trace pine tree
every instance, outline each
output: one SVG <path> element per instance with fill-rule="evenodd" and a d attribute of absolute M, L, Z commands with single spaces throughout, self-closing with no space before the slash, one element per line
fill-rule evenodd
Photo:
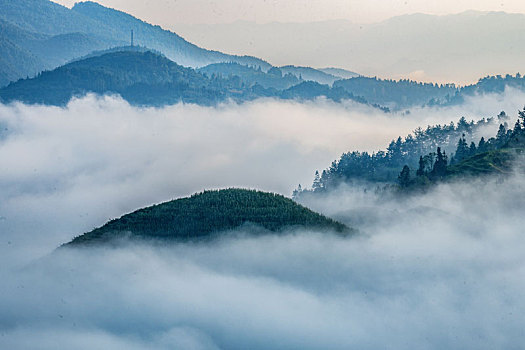
<path fill-rule="evenodd" d="M 477 152 L 476 146 L 474 142 L 471 142 L 469 149 L 469 156 L 474 156 Z"/>
<path fill-rule="evenodd" d="M 506 141 L 507 137 L 507 132 L 506 128 L 504 124 L 500 124 L 496 137 L 496 138 L 498 145 L 499 146 L 503 145 Z"/>
<path fill-rule="evenodd" d="M 312 187 L 313 190 L 316 191 L 320 189 L 321 189 L 321 181 L 320 177 L 319 172 L 317 169 L 314 176 L 314 179 Z"/>
<path fill-rule="evenodd" d="M 515 124 L 513 131 L 513 136 L 517 136 L 521 134 L 523 129 L 522 128 L 522 124 L 520 120 L 518 119 Z"/>
<path fill-rule="evenodd" d="M 487 145 L 485 140 L 482 136 L 478 144 L 478 152 L 481 153 L 486 151 L 486 149 Z"/>
<path fill-rule="evenodd" d="M 469 149 L 465 138 L 465 134 L 464 133 L 460 139 L 459 139 L 454 157 L 455 161 L 458 162 L 469 156 Z"/>
<path fill-rule="evenodd" d="M 410 167 L 409 169 L 408 165 L 404 165 L 404 166 L 401 172 L 398 177 L 398 183 L 401 187 L 405 188 L 409 186 L 410 182 Z"/>
<path fill-rule="evenodd" d="M 426 163 L 423 157 L 421 156 L 420 155 L 419 163 L 419 167 L 416 173 L 417 176 L 424 176 L 426 173 Z"/>
<path fill-rule="evenodd" d="M 439 146 L 437 149 L 437 155 L 432 172 L 432 177 L 435 178 L 441 178 L 445 176 L 446 175 L 447 163 L 447 157 L 445 152 L 441 152 L 441 148 Z"/>
<path fill-rule="evenodd" d="M 525 106 L 524 109 L 522 111 L 518 111 L 519 119 L 520 120 L 521 118 L 521 125 L 525 130 Z"/>

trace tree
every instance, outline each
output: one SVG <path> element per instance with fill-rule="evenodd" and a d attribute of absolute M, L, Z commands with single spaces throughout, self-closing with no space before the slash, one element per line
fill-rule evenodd
<path fill-rule="evenodd" d="M 507 137 L 507 129 L 505 125 L 504 124 L 500 124 L 496 137 L 497 142 L 499 146 L 503 145 L 506 141 Z"/>
<path fill-rule="evenodd" d="M 481 153 L 486 151 L 487 145 L 485 140 L 482 136 L 478 144 L 478 152 L 480 152 Z"/>
<path fill-rule="evenodd" d="M 299 184 L 297 188 L 293 191 L 292 196 L 293 199 L 297 199 L 298 197 L 303 191 L 301 184 Z"/>
<path fill-rule="evenodd" d="M 465 138 L 465 134 L 462 134 L 462 137 L 459 139 L 454 157 L 455 161 L 458 162 L 469 156 L 469 149 Z"/>
<path fill-rule="evenodd" d="M 513 131 L 513 136 L 517 136 L 521 134 L 523 129 L 522 126 L 522 122 L 518 119 L 515 124 Z"/>
<path fill-rule="evenodd" d="M 521 124 L 524 129 L 525 127 L 525 106 L 524 109 L 522 111 L 518 111 L 519 119 L 520 120 L 521 118 Z"/>
<path fill-rule="evenodd" d="M 317 169 L 314 176 L 313 186 L 312 184 L 312 189 L 315 191 L 321 189 L 321 181 L 320 177 L 319 172 Z"/>
<path fill-rule="evenodd" d="M 420 156 L 419 163 L 419 167 L 416 173 L 416 174 L 418 177 L 426 175 L 426 163 L 423 157 L 424 156 Z"/>
<path fill-rule="evenodd" d="M 447 163 L 447 157 L 445 152 L 441 152 L 441 148 L 439 146 L 437 149 L 437 154 L 433 169 L 432 170 L 432 177 L 437 178 L 441 178 L 445 176 L 446 175 Z"/>
<path fill-rule="evenodd" d="M 471 142 L 469 149 L 469 156 L 474 156 L 477 152 L 476 146 L 474 142 Z"/>
<path fill-rule="evenodd" d="M 404 165 L 404 166 L 401 172 L 398 177 L 398 183 L 401 187 L 405 188 L 409 186 L 410 182 L 410 167 L 409 169 L 408 165 Z"/>

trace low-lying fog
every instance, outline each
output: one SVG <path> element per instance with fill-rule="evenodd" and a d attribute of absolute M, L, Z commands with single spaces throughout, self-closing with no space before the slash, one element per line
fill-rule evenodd
<path fill-rule="evenodd" d="M 525 100 L 525 94 L 509 91 L 504 96 L 476 97 L 462 106 L 446 109 L 417 109 L 408 116 L 392 115 L 353 105 L 343 106 L 324 101 L 303 104 L 270 100 L 215 108 L 180 105 L 159 109 L 134 109 L 118 98 L 89 97 L 71 102 L 66 108 L 13 105 L 0 107 L 0 265 L 0 347 L 8 349 L 248 349 L 368 349 L 519 348 L 525 325 L 522 317 L 525 265 L 523 231 L 525 224 L 525 180 L 521 174 L 502 182 L 441 185 L 432 192 L 407 200 L 380 200 L 372 193 L 345 187 L 330 197 L 304 203 L 314 209 L 343 220 L 363 232 L 359 238 L 342 239 L 323 232 L 296 232 L 288 236 L 228 239 L 209 245 L 177 245 L 165 248 L 135 245 L 113 249 L 61 251 L 45 256 L 62 242 L 133 209 L 214 187 L 242 186 L 289 194 L 298 183 L 310 183 L 315 169 L 324 169 L 344 151 L 384 149 L 392 138 L 409 133 L 418 126 L 456 121 L 463 115 L 469 120 L 493 116 L 504 110 L 513 117 Z"/>

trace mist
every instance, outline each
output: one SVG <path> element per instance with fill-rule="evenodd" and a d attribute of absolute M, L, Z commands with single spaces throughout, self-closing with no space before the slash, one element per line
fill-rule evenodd
<path fill-rule="evenodd" d="M 518 174 L 506 180 L 442 185 L 429 193 L 400 201 L 386 200 L 354 188 L 342 188 L 331 197 L 304 202 L 311 208 L 341 220 L 360 231 L 359 237 L 344 239 L 328 233 L 295 231 L 283 236 L 244 237 L 204 245 L 182 244 L 163 247 L 135 244 L 112 249 L 54 250 L 57 246 L 113 218 L 136 209 L 205 189 L 235 186 L 261 189 L 289 195 L 298 182 L 309 183 L 315 170 L 325 168 L 344 151 L 385 149 L 391 139 L 409 134 L 416 126 L 495 116 L 503 109 L 512 117 L 525 101 L 524 94 L 509 89 L 504 95 L 476 97 L 457 107 L 441 109 L 416 108 L 408 115 L 389 114 L 353 103 L 337 104 L 322 100 L 309 103 L 263 100 L 240 105 L 229 103 L 214 108 L 180 104 L 160 109 L 132 107 L 118 97 L 87 97 L 71 101 L 66 108 L 0 104 L 0 229 L 2 233 L 0 245 L 0 347 L 12 349 L 100 348 L 123 349 L 278 349 L 473 348 L 515 348 L 524 326 L 521 315 L 525 267 L 520 229 L 524 224 L 525 178 Z"/>
<path fill-rule="evenodd" d="M 355 225 L 362 231 L 360 236 L 346 239 L 324 232 L 292 232 L 285 236 L 227 239 L 209 244 L 183 244 L 160 247 L 135 244 L 112 249 L 75 249 L 59 251 L 21 270 L 3 272 L 1 278 L 10 282 L 3 285 L 0 303 L 1 347 L 12 349 L 53 349 L 57 347 L 81 349 L 98 348 L 125 349 L 265 349 L 269 347 L 281 349 L 415 348 L 436 349 L 518 349 L 524 324 L 522 316 L 525 269 L 522 208 L 525 204 L 525 180 L 522 174 L 499 184 L 495 181 L 441 186 L 431 193 L 396 202 L 379 200 L 375 195 L 359 193 L 352 188 L 342 189 L 317 206 L 327 212 L 350 215 L 356 211 L 365 219 Z"/>

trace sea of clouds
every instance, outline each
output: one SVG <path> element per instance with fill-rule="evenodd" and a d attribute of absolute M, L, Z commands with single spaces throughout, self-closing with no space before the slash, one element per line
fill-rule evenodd
<path fill-rule="evenodd" d="M 408 115 L 393 115 L 353 104 L 340 105 L 321 100 L 309 103 L 263 100 L 241 105 L 227 104 L 216 107 L 178 105 L 160 109 L 132 107 L 117 97 L 87 97 L 72 101 L 66 108 L 0 104 L 0 311 L 0 347 L 8 349 L 175 349 L 367 349 L 520 348 L 519 339 L 525 328 L 520 312 L 525 307 L 521 292 L 525 286 L 524 227 L 525 179 L 519 173 L 507 179 L 443 185 L 424 195 L 388 201 L 372 192 L 345 186 L 328 197 L 304 200 L 307 206 L 343 221 L 361 231 L 358 237 L 344 239 L 325 232 L 296 232 L 283 236 L 229 238 L 210 244 L 180 244 L 164 247 L 132 244 L 121 248 L 53 251 L 61 243 L 132 210 L 209 188 L 247 187 L 289 194 L 298 183 L 310 183 L 314 170 L 325 168 L 343 152 L 356 149 L 372 151 L 384 148 L 392 138 L 408 134 L 418 126 L 494 116 L 504 109 L 512 117 L 525 101 L 525 94 L 509 90 L 503 95 L 476 97 L 459 106 L 443 109 L 417 108 Z"/>

